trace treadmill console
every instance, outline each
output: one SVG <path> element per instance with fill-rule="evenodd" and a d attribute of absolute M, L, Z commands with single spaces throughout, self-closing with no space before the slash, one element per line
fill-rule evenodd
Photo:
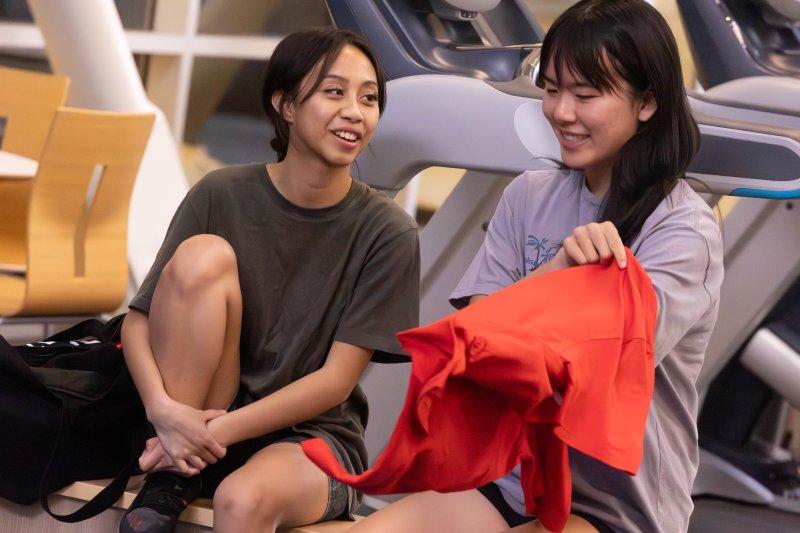
<path fill-rule="evenodd" d="M 379 0 L 328 0 L 327 5 L 336 26 L 359 33 L 372 43 L 378 54 L 389 79 L 422 74 L 453 74 L 491 81 L 510 81 L 517 75 L 521 64 L 536 43 L 540 43 L 544 33 L 522 0 Z"/>

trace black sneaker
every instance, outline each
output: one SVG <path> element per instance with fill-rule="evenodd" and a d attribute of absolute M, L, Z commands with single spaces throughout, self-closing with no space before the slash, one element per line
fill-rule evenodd
<path fill-rule="evenodd" d="M 201 475 L 186 477 L 176 473 L 167 471 L 163 471 L 148 475 L 143 486 L 128 510 L 123 516 L 119 528 L 120 533 L 169 533 L 173 531 L 181 513 L 200 493 L 202 486 Z"/>

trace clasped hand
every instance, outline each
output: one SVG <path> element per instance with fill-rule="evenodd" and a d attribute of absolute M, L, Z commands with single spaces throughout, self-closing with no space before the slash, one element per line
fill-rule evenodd
<path fill-rule="evenodd" d="M 211 434 L 207 426 L 209 421 L 227 412 L 223 410 L 199 410 L 172 400 L 167 400 L 152 413 L 148 413 L 150 420 L 157 432 L 157 436 L 147 440 L 145 448 L 139 460 L 140 467 L 145 473 L 161 470 L 173 470 L 185 475 L 196 475 L 209 464 L 214 464 L 226 454 L 226 448 L 220 445 Z"/>

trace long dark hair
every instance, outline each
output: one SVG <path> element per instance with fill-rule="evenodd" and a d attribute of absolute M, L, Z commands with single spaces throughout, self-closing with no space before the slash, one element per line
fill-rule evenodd
<path fill-rule="evenodd" d="M 613 169 L 610 188 L 602 204 L 598 219 L 611 221 L 617 228 L 624 243 L 630 245 L 639 232 L 645 220 L 685 174 L 686 169 L 699 147 L 700 137 L 698 126 L 691 114 L 684 88 L 678 51 L 674 37 L 663 17 L 651 6 L 642 0 L 582 0 L 565 11 L 554 23 L 543 40 L 539 72 L 535 84 L 544 87 L 544 74 L 550 61 L 554 62 L 556 76 L 565 69 L 601 90 L 619 93 L 622 89 L 619 79 L 625 80 L 633 92 L 632 97 L 642 99 L 653 97 L 658 107 L 649 121 L 640 124 L 636 133 L 622 148 Z"/>
<path fill-rule="evenodd" d="M 364 53 L 375 69 L 378 88 L 378 104 L 381 114 L 385 106 L 386 96 L 386 81 L 375 52 L 371 45 L 360 36 L 347 30 L 331 29 L 298 32 L 288 35 L 276 47 L 269 61 L 262 90 L 262 106 L 275 131 L 275 136 L 269 144 L 278 153 L 278 161 L 282 161 L 286 155 L 289 143 L 289 125 L 284 118 L 281 111 L 286 103 L 294 101 L 300 105 L 313 94 L 345 46 L 350 45 L 354 46 Z M 319 65 L 316 78 L 310 80 L 310 87 L 301 87 L 304 78 Z M 275 91 L 281 91 L 282 96 L 276 110 L 272 103 L 272 97 Z M 302 99 L 296 100 L 302 92 Z"/>

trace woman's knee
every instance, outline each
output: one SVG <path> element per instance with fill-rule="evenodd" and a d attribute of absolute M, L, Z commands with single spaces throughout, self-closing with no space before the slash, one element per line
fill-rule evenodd
<path fill-rule="evenodd" d="M 164 269 L 162 274 L 176 290 L 189 293 L 205 288 L 220 280 L 237 275 L 237 262 L 235 253 L 231 245 L 223 238 L 215 235 L 204 234 L 191 237 L 180 244 Z"/>
<path fill-rule="evenodd" d="M 224 480 L 214 493 L 213 501 L 215 517 L 215 523 L 223 523 L 227 526 L 236 525 L 241 528 L 245 529 L 257 524 L 263 528 L 276 527 L 278 519 L 276 510 L 262 489 L 249 483 L 239 481 L 235 475 Z"/>

